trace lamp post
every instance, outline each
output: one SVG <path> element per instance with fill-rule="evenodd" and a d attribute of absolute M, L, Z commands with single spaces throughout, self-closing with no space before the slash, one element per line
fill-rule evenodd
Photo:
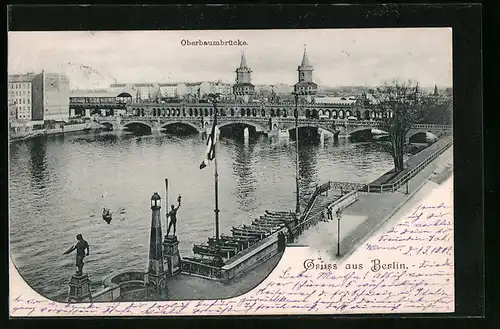
<path fill-rule="evenodd" d="M 300 213 L 300 209 L 299 182 L 299 143 L 298 122 L 298 98 L 299 94 L 296 92 L 291 92 L 294 96 L 295 100 L 295 114 L 294 112 L 295 120 L 295 128 L 296 150 L 296 208 L 295 213 L 296 211 L 297 217 Z"/>
<path fill-rule="evenodd" d="M 337 224 L 338 222 L 337 229 L 337 252 L 336 256 L 339 257 L 340 257 L 340 226 L 341 216 L 342 214 L 340 209 L 338 209 L 336 213 L 337 217 Z"/>

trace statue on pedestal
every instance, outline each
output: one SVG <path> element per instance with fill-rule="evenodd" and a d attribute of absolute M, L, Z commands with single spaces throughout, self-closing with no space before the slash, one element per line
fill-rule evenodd
<path fill-rule="evenodd" d="M 168 225 L 167 231 L 167 235 L 168 237 L 171 228 L 173 225 L 173 233 L 175 237 L 176 231 L 176 223 L 177 219 L 176 215 L 178 210 L 181 205 L 181 197 L 180 194 L 177 200 L 178 202 L 178 206 L 176 207 L 173 205 L 171 205 L 171 210 L 166 216 L 167 218 L 170 217 L 170 222 Z"/>
<path fill-rule="evenodd" d="M 77 243 L 73 246 L 64 252 L 63 255 L 68 254 L 75 250 L 75 248 L 77 252 L 76 257 L 76 264 L 77 268 L 76 275 L 79 276 L 83 275 L 83 269 L 84 263 L 83 261 L 84 257 L 89 255 L 89 246 L 88 242 L 84 240 L 81 234 L 79 234 L 75 237 L 77 238 Z M 86 249 L 86 254 L 85 252 Z"/>

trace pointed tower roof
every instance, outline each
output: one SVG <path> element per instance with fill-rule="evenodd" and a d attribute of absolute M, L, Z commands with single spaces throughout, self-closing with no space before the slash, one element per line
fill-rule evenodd
<path fill-rule="evenodd" d="M 307 54 L 306 45 L 304 45 L 304 50 L 302 62 L 300 66 L 303 67 L 311 67 L 310 63 L 309 62 Z"/>
<path fill-rule="evenodd" d="M 435 84 L 434 91 L 434 95 L 437 96 L 438 95 L 438 91 L 437 84 Z"/>
<path fill-rule="evenodd" d="M 243 51 L 241 58 L 240 67 L 238 68 L 243 69 L 248 69 L 245 56 L 245 55 Z"/>

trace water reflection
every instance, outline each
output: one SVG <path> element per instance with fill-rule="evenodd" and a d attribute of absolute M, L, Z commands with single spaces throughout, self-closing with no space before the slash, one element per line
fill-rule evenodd
<path fill-rule="evenodd" d="M 257 142 L 254 138 L 251 142 L 247 137 L 242 141 L 235 141 L 234 154 L 233 170 L 236 180 L 236 186 L 235 193 L 239 206 L 238 208 L 242 211 L 247 212 L 254 209 L 256 200 L 255 195 L 255 185 L 257 181 L 254 173 L 255 163 L 253 156 L 254 150 Z"/>
<path fill-rule="evenodd" d="M 45 188 L 48 180 L 47 171 L 47 144 L 43 137 L 38 137 L 28 141 L 27 144 L 29 150 L 30 158 L 30 166 L 29 166 L 31 177 L 31 187 L 35 189 L 40 189 L 40 190 Z"/>
<path fill-rule="evenodd" d="M 317 177 L 317 154 L 319 141 L 308 141 L 304 143 L 299 142 L 299 180 L 300 194 L 302 199 L 304 195 L 310 194 L 315 187 L 318 180 Z"/>

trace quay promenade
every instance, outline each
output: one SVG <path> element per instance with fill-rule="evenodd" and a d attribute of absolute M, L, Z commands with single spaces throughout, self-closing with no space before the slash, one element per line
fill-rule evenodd
<path fill-rule="evenodd" d="M 340 227 L 341 243 L 340 247 L 341 259 L 345 259 L 384 224 L 402 207 L 407 203 L 423 196 L 417 192 L 427 183 L 440 184 L 452 175 L 453 146 L 451 146 L 428 164 L 419 172 L 408 181 L 408 192 L 406 184 L 398 188 L 395 192 L 377 193 L 357 192 L 357 200 L 342 211 Z M 307 245 L 320 251 L 335 259 L 337 244 L 337 218 L 327 222 L 321 221 L 298 238 L 291 246 Z M 320 196 L 310 215 L 311 217 L 320 216 L 325 207 L 330 203 L 329 196 Z M 421 162 L 416 159 L 408 164 L 415 165 Z"/>

